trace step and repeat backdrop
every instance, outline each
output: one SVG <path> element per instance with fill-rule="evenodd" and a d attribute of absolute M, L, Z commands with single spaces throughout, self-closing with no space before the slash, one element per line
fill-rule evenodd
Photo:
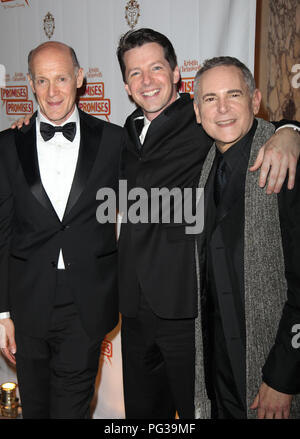
<path fill-rule="evenodd" d="M 0 37 L 1 41 L 0 54 L 0 130 L 8 128 L 13 121 L 26 114 L 31 114 L 36 108 L 35 100 L 27 81 L 27 56 L 30 50 L 42 42 L 51 41 L 61 41 L 73 47 L 84 70 L 87 84 L 85 94 L 80 98 L 79 105 L 81 109 L 95 116 L 116 124 L 123 125 L 128 114 L 133 111 L 134 105 L 129 100 L 125 91 L 116 55 L 116 50 L 120 36 L 129 30 L 144 27 L 150 27 L 163 33 L 170 38 L 176 51 L 182 78 L 181 91 L 193 94 L 193 82 L 195 74 L 205 59 L 213 56 L 226 55 L 235 56 L 245 63 L 253 72 L 254 59 L 256 0 L 152 0 L 0 0 Z M 103 342 L 93 406 L 93 418 L 124 418 L 120 340 L 119 327 L 109 334 Z M 9 379 L 16 380 L 15 370 L 7 365 L 3 358 L 0 358 L 0 383 Z"/>

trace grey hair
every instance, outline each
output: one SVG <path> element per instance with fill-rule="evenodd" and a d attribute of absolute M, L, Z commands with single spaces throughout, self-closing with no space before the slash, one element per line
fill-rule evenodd
<path fill-rule="evenodd" d="M 38 46 L 30 51 L 28 55 L 28 73 L 32 80 L 33 78 L 32 65 L 32 61 L 37 52 L 41 50 L 44 47 L 56 44 L 56 45 L 60 45 L 68 49 L 70 53 L 73 65 L 75 69 L 76 73 L 80 69 L 80 65 L 76 54 L 73 48 L 69 46 L 64 43 L 53 41 L 49 42 L 43 43 Z"/>
<path fill-rule="evenodd" d="M 221 56 L 205 60 L 202 66 L 198 71 L 195 76 L 194 83 L 194 97 L 196 102 L 199 103 L 199 89 L 200 79 L 203 74 L 207 71 L 215 67 L 222 66 L 234 66 L 238 68 L 241 72 L 243 76 L 245 82 L 247 86 L 251 97 L 252 97 L 254 92 L 256 88 L 256 84 L 253 76 L 251 72 L 248 67 L 236 58 L 228 56 Z"/>

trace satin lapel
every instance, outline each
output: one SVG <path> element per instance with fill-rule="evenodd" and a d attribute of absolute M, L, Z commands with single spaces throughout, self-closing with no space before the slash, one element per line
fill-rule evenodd
<path fill-rule="evenodd" d="M 80 135 L 81 137 L 77 164 L 73 181 L 69 196 L 64 215 L 64 219 L 69 214 L 71 210 L 77 202 L 85 187 L 93 167 L 102 137 L 102 125 L 98 128 L 92 127 L 85 121 L 83 116 L 81 114 L 80 121 Z"/>
<path fill-rule="evenodd" d="M 139 156 L 140 154 L 140 150 L 142 147 L 141 142 L 140 144 L 139 134 L 136 128 L 136 125 L 135 118 L 143 115 L 143 113 L 138 109 L 127 119 L 124 128 L 126 129 L 129 139 L 127 143 L 127 148 L 131 151 L 136 155 Z"/>
<path fill-rule="evenodd" d="M 164 136 L 162 136 L 162 132 L 168 132 L 168 129 L 172 130 L 174 133 L 172 125 L 167 129 L 162 129 L 163 125 L 167 123 L 171 120 L 170 116 L 162 112 L 159 116 L 152 121 L 147 132 L 143 145 L 143 149 L 144 153 L 146 153 L 149 158 L 151 153 L 151 159 L 158 158 L 163 154 L 163 155 L 167 152 L 172 149 L 172 142 L 166 142 Z"/>
<path fill-rule="evenodd" d="M 46 209 L 59 220 L 59 219 L 45 190 L 42 184 L 39 168 L 36 144 L 36 126 L 35 122 L 36 118 L 36 113 L 32 118 L 29 126 L 23 127 L 20 131 L 16 132 L 16 146 L 19 159 L 27 183 L 32 193 L 42 206 Z"/>
<path fill-rule="evenodd" d="M 137 129 L 137 123 L 136 121 L 132 119 L 130 122 L 130 134 L 134 141 L 132 145 L 134 146 L 135 154 L 137 151 L 136 147 L 138 147 L 138 151 L 139 150 L 142 148 L 142 145 L 140 141 L 140 133 Z M 143 118 L 142 120 L 141 119 L 143 125 L 144 123 Z"/>

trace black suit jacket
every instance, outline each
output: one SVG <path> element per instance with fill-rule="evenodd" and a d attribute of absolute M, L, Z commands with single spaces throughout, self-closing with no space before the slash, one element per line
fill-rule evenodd
<path fill-rule="evenodd" d="M 197 282 L 195 260 L 195 235 L 189 235 L 185 233 L 186 224 L 141 223 L 133 224 L 129 222 L 122 223 L 119 244 L 119 278 L 120 312 L 129 317 L 135 317 L 137 310 L 141 290 L 152 309 L 160 317 L 169 319 L 192 318 L 197 316 Z M 192 100 L 189 94 L 183 94 L 152 121 L 143 144 L 141 145 L 135 119 L 143 114 L 140 107 L 128 117 L 125 124 L 126 135 L 126 146 L 123 150 L 121 164 L 121 178 L 127 181 L 128 191 L 136 187 L 146 189 L 149 194 L 152 188 L 196 188 L 198 184 L 203 162 L 213 141 L 196 122 Z M 283 120 L 277 127 L 288 122 Z"/>
<path fill-rule="evenodd" d="M 240 401 L 245 401 L 245 390 L 246 386 L 245 377 L 246 361 L 244 295 L 244 275 L 243 264 L 244 258 L 243 254 L 244 246 L 244 188 L 245 174 L 238 165 L 232 173 L 230 191 L 226 188 L 217 210 L 214 203 L 214 186 L 216 167 L 216 160 L 213 165 L 205 187 L 205 229 L 199 240 L 201 293 L 203 319 L 206 337 L 205 356 L 207 360 L 206 365 L 207 388 L 212 394 L 210 380 L 212 355 L 217 355 L 219 363 L 224 363 L 221 351 L 227 351 L 228 357 Z M 214 322 L 216 318 L 216 324 L 221 324 L 225 345 L 220 348 L 214 345 Z"/>
<path fill-rule="evenodd" d="M 216 306 L 220 314 L 226 347 L 233 375 L 241 401 L 245 400 L 246 339 L 244 297 L 244 189 L 245 175 L 239 167 L 235 168 L 231 177 L 230 186 L 226 188 L 217 210 L 214 205 L 213 196 L 216 163 L 214 163 L 205 187 L 205 230 L 199 239 L 200 257 L 200 278 L 204 279 L 201 286 L 201 295 L 204 306 L 203 311 L 206 331 L 211 323 L 208 316 L 212 317 L 209 299 L 213 288 L 217 302 Z M 268 385 L 281 392 L 288 393 L 298 393 L 300 389 L 300 381 L 294 368 L 299 366 L 299 355 L 296 349 L 291 348 L 291 328 L 300 320 L 300 276 L 296 266 L 300 257 L 300 199 L 299 195 L 300 191 L 299 165 L 298 163 L 296 181 L 294 189 L 290 191 L 287 188 L 287 178 L 279 195 L 277 194 L 288 290 L 287 295 L 288 299 L 284 307 L 275 344 L 270 353 L 263 368 L 263 379 Z M 211 257 L 211 264 L 210 293 L 206 283 L 208 278 L 207 257 Z M 211 335 L 206 333 L 208 340 L 206 347 L 206 356 L 210 358 L 212 345 L 208 342 Z M 210 372 L 207 366 L 207 377 Z"/>
<path fill-rule="evenodd" d="M 119 276 L 120 312 L 129 317 L 135 316 L 139 300 L 140 287 L 154 313 L 161 317 L 174 319 L 195 317 L 197 313 L 197 285 L 195 261 L 195 235 L 185 234 L 185 224 L 143 223 L 133 224 L 129 222 L 122 224 L 119 242 Z M 196 123 L 192 101 L 189 95 L 183 93 L 180 98 L 172 104 L 151 122 L 142 148 L 139 139 L 134 119 L 143 114 L 139 108 L 127 119 L 125 126 L 127 133 L 127 145 L 123 152 L 122 165 L 122 178 L 127 180 L 129 190 L 135 187 L 145 188 L 149 194 L 151 188 L 190 188 L 197 187 L 203 161 L 212 142 L 204 132 L 201 126 Z"/>
<path fill-rule="evenodd" d="M 6 130 L 0 134 L 0 275 L 1 282 L 0 311 L 9 311 L 18 331 L 36 336 L 43 335 L 48 328 L 54 299 L 56 276 L 56 266 L 60 248 L 63 249 L 66 274 L 74 295 L 74 300 L 85 328 L 90 336 L 103 336 L 115 326 L 118 320 L 117 289 L 117 250 L 114 224 L 99 224 L 96 219 L 97 200 L 96 193 L 100 187 L 112 187 L 117 193 L 120 150 L 123 143 L 123 130 L 118 126 L 104 122 L 79 111 L 80 117 L 81 138 L 77 165 L 63 220 L 60 221 L 42 185 L 39 171 L 36 146 L 36 131 L 35 116 L 31 120 L 30 125 L 19 130 Z"/>

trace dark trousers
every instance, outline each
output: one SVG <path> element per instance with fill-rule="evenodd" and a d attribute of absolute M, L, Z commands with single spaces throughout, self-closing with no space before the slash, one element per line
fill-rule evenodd
<path fill-rule="evenodd" d="M 220 419 L 247 419 L 246 400 L 246 368 L 245 364 L 240 364 L 240 367 L 245 371 L 244 375 L 244 379 L 242 382 L 236 383 L 228 352 L 221 319 L 219 315 L 210 316 L 214 323 L 214 336 L 212 365 L 212 377 L 215 395 L 215 400 L 212 405 L 214 414 L 213 418 Z M 237 345 L 236 349 L 242 349 L 242 347 Z"/>
<path fill-rule="evenodd" d="M 30 337 L 16 332 L 17 353 L 16 358 L 18 383 L 19 387 L 23 418 L 47 418 L 82 419 L 90 417 L 89 412 L 90 403 L 94 392 L 94 384 L 98 369 L 101 340 L 90 340 L 83 328 L 74 303 L 68 303 L 54 306 L 50 328 L 44 338 Z M 67 286 L 58 284 L 57 294 L 62 293 L 62 297 L 68 297 L 61 289 Z"/>
<path fill-rule="evenodd" d="M 122 347 L 124 394 L 126 418 L 140 418 L 144 419 L 151 418 L 170 419 L 174 418 L 177 411 L 180 418 L 194 418 L 195 350 L 194 319 L 171 320 L 158 317 L 152 311 L 142 295 L 137 316 L 133 318 L 122 317 Z"/>

